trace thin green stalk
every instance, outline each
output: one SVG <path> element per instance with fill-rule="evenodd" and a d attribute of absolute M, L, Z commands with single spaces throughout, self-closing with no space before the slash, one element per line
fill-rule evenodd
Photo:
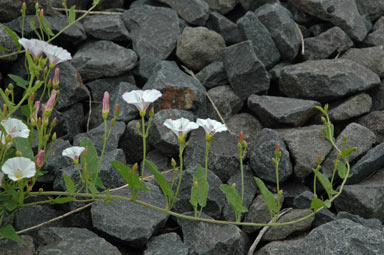
<path fill-rule="evenodd" d="M 242 146 L 240 143 L 239 150 L 240 167 L 241 173 L 241 200 L 243 204 L 244 201 L 244 177 L 243 160 L 243 151 Z"/>
<path fill-rule="evenodd" d="M 178 195 L 178 193 L 181 185 L 183 172 L 183 152 L 185 144 L 185 140 L 179 143 L 179 154 L 180 166 L 179 175 L 179 179 L 177 187 L 175 194 L 176 198 Z M 175 201 L 172 201 L 172 203 L 170 209 L 173 207 Z"/>
<path fill-rule="evenodd" d="M 30 93 L 29 92 L 31 88 L 35 77 L 34 74 L 31 74 L 31 78 L 27 89 L 26 92 L 23 97 L 16 106 L 12 107 L 12 109 L 9 109 L 9 111 L 5 119 L 6 119 L 14 113 L 22 104 L 29 96 Z"/>
<path fill-rule="evenodd" d="M 108 140 L 111 134 L 111 133 L 113 126 L 112 122 L 114 121 L 112 118 L 111 123 L 111 125 L 109 130 L 107 133 L 107 120 L 104 120 L 104 141 L 103 146 L 99 160 L 97 168 L 97 171 L 93 181 L 96 185 L 97 178 L 99 175 L 100 170 L 102 161 L 105 151 L 107 143 Z"/>
<path fill-rule="evenodd" d="M 143 148 L 143 158 L 142 163 L 141 176 L 144 177 L 145 162 L 146 158 L 146 138 L 147 136 L 145 128 L 145 118 L 144 120 L 145 115 L 141 114 L 142 126 L 142 132 Z"/>
<path fill-rule="evenodd" d="M 206 141 L 206 145 L 205 158 L 205 181 L 207 181 L 208 169 L 208 157 L 211 144 L 211 142 L 210 141 Z"/>

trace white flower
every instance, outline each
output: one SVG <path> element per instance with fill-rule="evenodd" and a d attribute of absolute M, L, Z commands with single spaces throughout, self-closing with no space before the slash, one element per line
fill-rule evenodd
<path fill-rule="evenodd" d="M 60 47 L 55 46 L 50 44 L 47 44 L 46 48 L 44 50 L 45 55 L 47 56 L 51 65 L 55 65 L 72 59 L 71 54 L 66 50 Z"/>
<path fill-rule="evenodd" d="M 85 150 L 85 147 L 73 146 L 66 149 L 62 152 L 62 156 L 64 156 L 69 157 L 75 161 L 79 159 L 80 154 Z"/>
<path fill-rule="evenodd" d="M 125 92 L 122 97 L 127 103 L 135 105 L 139 111 L 146 111 L 149 105 L 155 101 L 162 96 L 161 92 L 157 90 L 153 89 L 149 90 L 133 90 L 129 92 Z"/>
<path fill-rule="evenodd" d="M 33 57 L 40 57 L 42 54 L 45 48 L 49 45 L 47 42 L 35 39 L 30 39 L 22 38 L 17 41 L 24 47 L 25 50 L 30 52 Z"/>
<path fill-rule="evenodd" d="M 25 178 L 29 178 L 34 176 L 36 172 L 35 163 L 31 160 L 29 158 L 21 157 L 16 157 L 8 159 L 4 164 L 3 163 L 2 170 L 3 172 L 8 175 L 8 178 L 14 181 L 16 181 Z"/>
<path fill-rule="evenodd" d="M 26 125 L 20 120 L 13 118 L 8 118 L 7 120 L 3 120 L 1 123 L 1 124 L 4 128 L 7 134 L 13 138 L 21 137 L 24 138 L 28 138 L 30 131 Z"/>
<path fill-rule="evenodd" d="M 216 133 L 226 131 L 228 130 L 226 126 L 227 125 L 222 124 L 222 123 L 215 120 L 209 119 L 211 118 L 205 119 L 200 119 L 198 118 L 196 122 L 200 126 L 205 130 L 206 135 L 212 136 Z"/>
<path fill-rule="evenodd" d="M 195 122 L 192 122 L 187 119 L 183 118 L 181 118 L 176 120 L 168 119 L 164 122 L 164 125 L 170 129 L 179 137 L 183 137 L 191 131 L 191 130 L 196 129 L 199 127 Z"/>

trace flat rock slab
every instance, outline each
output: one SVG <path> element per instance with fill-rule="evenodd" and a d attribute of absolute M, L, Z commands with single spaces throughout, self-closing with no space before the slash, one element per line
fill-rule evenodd
<path fill-rule="evenodd" d="M 372 107 L 372 99 L 370 95 L 366 93 L 361 93 L 356 95 L 349 98 L 336 107 L 330 109 L 328 113 L 330 118 L 332 122 L 338 122 L 347 120 L 356 117 L 358 117 L 364 114 L 369 113 Z"/>
<path fill-rule="evenodd" d="M 277 127 L 285 124 L 295 126 L 302 126 L 309 118 L 315 114 L 317 110 L 313 106 L 320 106 L 320 103 L 316 101 L 282 97 L 270 96 L 260 96 L 253 94 L 248 99 L 248 107 L 255 116 L 260 120 L 264 127 Z"/>
<path fill-rule="evenodd" d="M 184 255 L 188 255 L 188 246 L 183 243 L 181 239 L 176 233 L 172 232 L 170 233 L 164 234 L 159 236 L 155 236 L 151 238 L 147 244 L 147 247 L 144 252 L 144 255 L 156 255 L 171 254 Z"/>
<path fill-rule="evenodd" d="M 301 63 L 285 67 L 282 69 L 279 83 L 279 87 L 282 92 L 289 97 L 324 101 L 336 99 L 348 95 L 370 89 L 380 84 L 380 80 L 379 76 L 367 68 L 350 60 L 342 59 L 338 59 L 336 60 L 311 60 Z"/>
<path fill-rule="evenodd" d="M 130 41 L 129 33 L 122 20 L 120 15 L 91 15 L 84 18 L 83 25 L 86 32 L 88 34 L 95 38 L 103 40 L 120 41 Z"/>
<path fill-rule="evenodd" d="M 207 2 L 203 0 L 161 0 L 159 1 L 167 4 L 167 5 L 171 6 L 172 9 L 176 10 L 178 15 L 183 19 L 189 23 L 193 25 L 205 25 L 206 22 L 209 16 L 209 6 Z"/>
<path fill-rule="evenodd" d="M 33 254 L 35 250 L 35 246 L 33 242 L 34 241 L 32 237 L 28 235 L 20 235 L 20 242 L 16 242 L 8 239 L 4 239 L 0 241 L 0 254 L 5 255 L 26 255 Z"/>

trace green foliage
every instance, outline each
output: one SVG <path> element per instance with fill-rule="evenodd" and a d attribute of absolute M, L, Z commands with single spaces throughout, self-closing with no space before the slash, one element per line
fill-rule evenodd
<path fill-rule="evenodd" d="M 87 138 L 83 138 L 79 146 L 86 147 L 88 146 L 88 152 L 86 158 L 85 157 L 83 153 L 81 156 L 81 163 L 83 166 L 86 162 L 87 167 L 87 171 L 88 171 L 91 183 L 91 186 L 93 182 L 97 187 L 98 187 L 102 189 L 106 189 L 105 188 L 100 179 L 97 175 L 97 178 L 96 176 L 98 173 L 98 163 L 99 159 L 96 148 L 94 146 L 92 142 Z M 96 183 L 94 183 L 95 178 L 96 179 Z M 92 188 L 94 187 L 89 187 Z"/>
<path fill-rule="evenodd" d="M 274 219 L 276 215 L 278 215 L 280 211 L 280 198 L 279 195 L 277 199 L 276 200 L 272 192 L 270 192 L 261 179 L 257 177 L 254 177 L 254 179 L 266 203 L 272 219 Z"/>
<path fill-rule="evenodd" d="M 71 23 L 75 21 L 76 17 L 75 10 L 76 6 L 74 5 L 70 8 L 68 18 L 68 23 Z"/>
<path fill-rule="evenodd" d="M 197 170 L 193 178 L 193 184 L 191 190 L 191 195 L 190 202 L 194 209 L 195 214 L 196 218 L 198 214 L 197 215 L 198 206 L 200 206 L 200 211 L 206 206 L 207 198 L 208 197 L 209 185 L 206 179 L 205 178 L 205 171 L 203 167 L 199 164 L 196 165 Z"/>
<path fill-rule="evenodd" d="M 231 186 L 226 184 L 222 184 L 220 187 L 220 191 L 221 189 L 225 194 L 227 199 L 230 203 L 234 211 L 235 217 L 237 222 L 240 222 L 241 220 L 241 214 L 246 212 L 249 210 L 243 206 L 243 202 L 240 196 L 237 191 L 235 186 Z"/>
<path fill-rule="evenodd" d="M 23 138 L 19 137 L 13 139 L 13 142 L 17 150 L 21 152 L 24 158 L 25 157 L 31 159 L 33 162 L 34 160 L 34 155 L 29 141 L 27 138 Z"/>
<path fill-rule="evenodd" d="M 12 225 L 8 224 L 6 224 L 0 228 L 0 236 L 4 238 L 5 238 L 18 242 L 20 242 L 20 239 Z"/>
<path fill-rule="evenodd" d="M 15 44 L 18 48 L 19 50 L 21 46 L 18 41 L 19 39 L 19 38 L 15 32 L 7 26 L 3 24 L 2 25 L 3 27 L 9 35 Z"/>
<path fill-rule="evenodd" d="M 14 81 L 16 85 L 26 90 L 28 85 L 29 85 L 29 81 L 25 80 L 21 77 L 16 75 L 10 74 L 8 74 L 9 78 L 10 78 Z"/>
<path fill-rule="evenodd" d="M 75 191 L 75 187 L 74 183 L 70 177 L 64 174 L 64 178 L 66 189 L 70 194 L 72 196 Z"/>

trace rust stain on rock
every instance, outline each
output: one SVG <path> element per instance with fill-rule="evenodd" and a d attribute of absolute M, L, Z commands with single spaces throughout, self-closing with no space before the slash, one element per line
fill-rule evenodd
<path fill-rule="evenodd" d="M 192 89 L 179 87 L 166 86 L 162 96 L 162 100 L 160 105 L 160 109 L 178 109 L 189 110 L 193 108 L 193 103 L 195 100 L 195 93 Z"/>

